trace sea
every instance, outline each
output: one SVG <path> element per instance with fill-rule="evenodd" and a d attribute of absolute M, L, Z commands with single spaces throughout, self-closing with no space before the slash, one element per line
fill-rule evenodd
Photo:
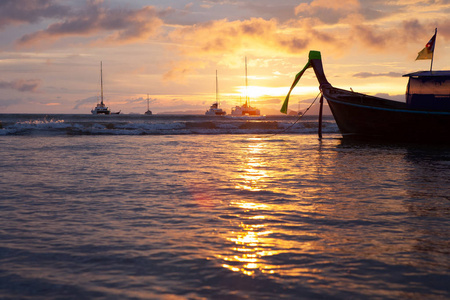
<path fill-rule="evenodd" d="M 332 117 L 326 116 L 322 125 L 324 138 L 318 139 L 318 121 L 316 116 L 215 117 L 196 115 L 124 115 L 94 116 L 90 115 L 0 114 L 0 299 L 408 299 L 450 299 L 450 146 L 350 141 L 343 139 Z"/>

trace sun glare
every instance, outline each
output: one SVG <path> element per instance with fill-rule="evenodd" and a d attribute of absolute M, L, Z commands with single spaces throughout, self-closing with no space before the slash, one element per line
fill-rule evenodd
<path fill-rule="evenodd" d="M 242 95 L 242 98 L 245 98 L 246 93 L 250 99 L 256 99 L 266 97 L 272 97 L 274 98 L 285 97 L 289 91 L 289 86 L 281 87 L 272 87 L 252 86 L 248 86 L 248 89 L 244 86 L 237 87 L 237 92 Z M 295 88 L 292 94 L 305 95 L 317 93 L 318 89 L 318 86 L 300 86 Z"/>

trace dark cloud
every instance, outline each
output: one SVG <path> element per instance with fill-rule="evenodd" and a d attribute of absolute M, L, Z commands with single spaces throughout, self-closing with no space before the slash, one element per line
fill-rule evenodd
<path fill-rule="evenodd" d="M 438 34 L 440 37 L 444 37 L 446 40 L 450 40 L 450 20 L 448 19 L 444 19 L 446 20 L 440 20 L 434 24 L 438 29 Z M 427 33 L 429 34 L 430 30 L 429 26 L 427 29 Z"/>
<path fill-rule="evenodd" d="M 27 79 L 29 80 L 17 79 L 19 80 L 14 80 L 9 82 L 7 81 L 0 81 L 0 89 L 13 89 L 22 92 L 36 92 L 40 85 L 41 81 L 36 79 Z"/>
<path fill-rule="evenodd" d="M 384 48 L 388 45 L 390 40 L 392 36 L 391 36 L 390 32 L 388 32 L 377 30 L 377 28 L 373 26 L 359 25 L 353 27 L 355 32 L 354 36 L 358 37 L 365 45 L 376 48 Z"/>
<path fill-rule="evenodd" d="M 385 17 L 389 15 L 386 11 L 378 9 L 374 9 L 369 7 L 363 7 L 360 12 L 367 20 L 375 20 L 380 18 Z"/>
<path fill-rule="evenodd" d="M 406 45 L 411 43 L 416 44 L 418 48 L 426 46 L 425 45 L 434 33 L 434 28 L 437 27 L 439 37 L 449 40 L 450 38 L 450 21 L 446 19 L 436 19 L 432 22 L 422 22 L 416 19 L 403 20 L 398 27 L 385 28 L 375 25 L 360 24 L 352 26 L 351 34 L 354 38 L 354 40 L 361 42 L 364 46 L 381 51 L 396 51 L 400 50 Z"/>
<path fill-rule="evenodd" d="M 22 99 L 18 98 L 13 98 L 11 99 L 0 99 L 0 107 L 4 109 L 7 109 L 8 107 L 16 105 L 25 103 L 26 102 Z"/>
<path fill-rule="evenodd" d="M 379 73 L 365 72 L 361 72 L 353 75 L 353 77 L 361 78 L 380 77 L 392 77 L 397 78 L 402 76 L 403 74 L 395 72 Z"/>
<path fill-rule="evenodd" d="M 240 2 L 236 5 L 239 5 L 241 9 L 245 9 L 253 13 L 251 15 L 256 15 L 260 17 L 269 19 L 274 18 L 281 21 L 291 19 L 295 17 L 295 13 L 294 8 L 298 1 L 294 0 L 286 1 L 281 1 L 275 2 L 271 0 L 269 1 L 246 1 Z"/>
<path fill-rule="evenodd" d="M 417 34 L 416 33 L 421 31 L 425 28 L 424 27 L 417 19 L 413 19 L 411 20 L 407 20 L 403 21 L 403 30 L 411 35 Z"/>
<path fill-rule="evenodd" d="M 70 14 L 70 7 L 56 3 L 52 0 L 0 0 L 0 29 L 13 24 L 28 23 L 35 23 L 45 18 L 61 18 Z"/>
<path fill-rule="evenodd" d="M 403 21 L 402 26 L 404 33 L 407 38 L 407 41 L 421 42 L 425 47 L 425 44 L 428 40 L 434 33 L 434 29 L 437 28 L 438 30 L 438 39 L 443 38 L 450 41 L 450 19 L 446 18 L 437 18 L 430 22 L 429 19 L 425 22 L 414 19 Z"/>
<path fill-rule="evenodd" d="M 351 14 L 361 13 L 360 3 L 356 0 L 344 0 L 336 1 L 318 0 L 314 0 L 310 3 L 302 3 L 295 7 L 295 13 L 299 16 L 305 18 L 315 18 L 320 20 L 321 22 L 329 24 L 334 24 L 338 23 L 342 19 L 347 18 Z"/>
<path fill-rule="evenodd" d="M 147 104 L 147 98 L 141 97 L 133 99 L 125 99 L 124 101 L 128 104 L 132 105 L 133 104 L 143 104 L 143 103 Z M 156 98 L 150 98 L 149 96 L 149 104 L 151 104 L 157 102 L 158 99 Z"/>
<path fill-rule="evenodd" d="M 18 44 L 22 46 L 35 44 L 43 41 L 56 39 L 69 36 L 90 36 L 96 34 L 102 34 L 106 35 L 103 40 L 104 42 L 115 43 L 123 43 L 140 39 L 144 39 L 155 33 L 159 27 L 163 24 L 159 16 L 165 12 L 158 12 L 155 8 L 148 6 L 135 10 L 112 8 L 108 8 L 103 5 L 102 1 L 89 1 L 81 9 L 68 12 L 64 15 L 58 15 L 53 17 L 59 17 L 60 21 L 50 24 L 46 29 L 27 34 L 23 36 L 18 40 Z"/>
<path fill-rule="evenodd" d="M 226 0 L 213 1 L 201 0 L 202 1 L 191 2 L 187 5 L 183 3 L 185 1 L 171 1 L 172 13 L 163 19 L 167 24 L 188 25 L 194 25 L 198 23 L 202 23 L 214 20 L 226 19 L 232 21 L 248 19 L 250 17 L 257 17 L 265 19 L 276 19 L 281 21 L 291 19 L 295 17 L 294 8 L 298 4 L 298 0 L 285 0 L 281 1 L 265 0 L 252 1 L 248 0 L 224 1 Z"/>
<path fill-rule="evenodd" d="M 408 4 L 401 4 L 397 1 L 373 0 L 342 0 L 338 1 L 320 0 L 314 0 L 307 3 L 302 3 L 295 7 L 295 11 L 297 15 L 303 18 L 312 18 L 317 19 L 324 23 L 331 24 L 336 24 L 349 17 L 349 15 L 354 15 L 349 19 L 354 19 L 354 16 L 359 16 L 363 20 L 375 20 L 388 17 L 400 13 L 404 13 L 408 11 Z M 410 6 L 424 5 L 423 1 L 418 0 L 417 3 L 409 3 Z"/>
<path fill-rule="evenodd" d="M 301 50 L 305 49 L 308 45 L 309 44 L 308 40 L 294 37 L 293 38 L 289 38 L 282 40 L 279 41 L 280 45 L 281 45 L 286 48 L 293 52 L 294 52 L 297 50 Z"/>
<path fill-rule="evenodd" d="M 73 109 L 79 109 L 80 107 L 84 107 L 88 104 L 90 105 L 94 105 L 99 101 L 99 97 L 95 96 L 91 97 L 90 97 L 83 99 L 77 100 Z"/>

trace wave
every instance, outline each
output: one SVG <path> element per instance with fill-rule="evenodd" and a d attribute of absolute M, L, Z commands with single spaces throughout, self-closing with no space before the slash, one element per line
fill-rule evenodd
<path fill-rule="evenodd" d="M 295 118 L 287 116 L 249 117 L 221 117 L 170 115 L 146 116 L 137 115 L 109 116 L 63 115 L 1 115 L 0 120 L 0 135 L 106 135 L 169 135 L 192 134 L 296 134 L 309 134 L 316 133 L 318 129 L 317 117 L 304 117 L 299 121 Z M 338 128 L 332 118 L 325 118 L 322 131 L 330 133 L 338 133 Z"/>

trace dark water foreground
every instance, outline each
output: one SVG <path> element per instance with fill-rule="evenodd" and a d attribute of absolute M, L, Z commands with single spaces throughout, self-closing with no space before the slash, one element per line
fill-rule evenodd
<path fill-rule="evenodd" d="M 107 135 L 59 136 L 9 135 L 0 137 L 2 151 L 0 181 L 0 299 L 445 299 L 450 297 L 450 149 L 445 147 L 351 143 L 342 143 L 338 134 L 330 134 L 320 143 L 314 135 L 296 134 L 259 137 L 247 134 L 220 135 L 165 135 L 123 136 Z"/>

